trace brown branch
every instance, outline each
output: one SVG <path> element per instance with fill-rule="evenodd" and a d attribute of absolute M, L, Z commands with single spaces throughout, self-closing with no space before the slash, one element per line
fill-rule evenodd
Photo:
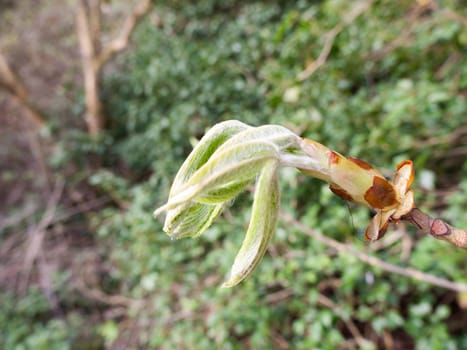
<path fill-rule="evenodd" d="M 79 0 L 77 7 L 77 14 L 76 21 L 78 32 L 78 38 L 80 46 L 82 57 L 88 59 L 92 59 L 96 54 L 96 49 L 93 43 L 95 41 L 94 37 L 95 33 L 93 33 L 90 22 L 91 22 L 90 17 L 96 17 L 90 14 L 91 11 L 97 9 L 94 7 L 89 7 L 87 0 Z"/>
<path fill-rule="evenodd" d="M 352 10 L 341 22 L 328 32 L 324 35 L 325 41 L 323 48 L 317 59 L 311 62 L 303 71 L 298 74 L 297 79 L 301 81 L 308 79 L 311 75 L 323 65 L 324 65 L 332 49 L 335 40 L 338 34 L 340 33 L 349 25 L 360 15 L 367 9 L 369 8 L 373 1 L 369 0 L 364 2 L 357 3 L 352 6 L 354 6 Z"/>
<path fill-rule="evenodd" d="M 339 242 L 305 226 L 295 219 L 289 214 L 281 211 L 281 218 L 288 223 L 293 225 L 299 229 L 305 234 L 334 249 L 340 253 L 353 255 L 363 262 L 370 265 L 381 269 L 384 271 L 404 276 L 440 287 L 458 292 L 467 292 L 467 284 L 459 282 L 455 282 L 439 277 L 408 267 L 402 267 L 388 263 L 374 256 L 362 252 L 351 246 Z"/>
<path fill-rule="evenodd" d="M 122 295 L 110 295 L 105 293 L 99 289 L 93 289 L 89 288 L 81 281 L 73 283 L 74 288 L 81 294 L 87 298 L 95 300 L 104 304 L 116 306 L 130 307 L 142 305 L 143 300 L 133 299 L 127 297 Z"/>
<path fill-rule="evenodd" d="M 267 294 L 266 300 L 268 304 L 274 305 L 279 303 L 289 298 L 295 294 L 294 289 L 285 288 L 275 292 L 268 295 Z"/>
<path fill-rule="evenodd" d="M 410 222 L 419 228 L 423 233 L 429 234 L 438 239 L 447 241 L 456 246 L 462 248 L 467 248 L 467 231 L 453 227 L 442 220 L 438 218 L 433 218 L 427 214 L 423 213 L 419 208 L 413 208 L 409 213 L 400 219 Z"/>
<path fill-rule="evenodd" d="M 17 103 L 24 107 L 36 128 L 42 128 L 45 124 L 45 119 L 41 113 L 34 104 L 30 101 L 28 92 L 26 88 L 23 84 L 21 80 L 8 63 L 7 60 L 0 51 L 0 86 L 4 88 L 7 92 L 13 96 Z"/>
<path fill-rule="evenodd" d="M 151 7 L 151 0 L 142 0 L 137 4 L 129 17 L 125 21 L 119 36 L 106 45 L 99 56 L 99 62 L 102 66 L 104 64 L 117 54 L 127 48 L 132 34 L 136 26 L 144 17 L 149 11 Z"/>
<path fill-rule="evenodd" d="M 101 21 L 102 16 L 101 7 L 101 0 L 88 0 L 89 14 L 89 27 L 92 34 L 93 45 L 95 52 L 100 52 L 101 48 L 101 28 L 102 30 Z"/>
<path fill-rule="evenodd" d="M 78 3 L 76 16 L 77 32 L 81 51 L 84 82 L 86 112 L 85 119 L 89 133 L 93 136 L 97 136 L 105 125 L 105 117 L 100 96 L 100 78 L 103 67 L 114 56 L 128 47 L 130 38 L 136 26 L 140 21 L 149 11 L 151 7 L 151 0 L 142 0 L 134 9 L 125 21 L 122 28 L 120 35 L 105 46 L 101 45 L 101 0 L 79 0 Z"/>
<path fill-rule="evenodd" d="M 87 125 L 88 131 L 91 135 L 96 136 L 103 128 L 105 119 L 103 114 L 99 91 L 99 77 L 101 68 L 96 57 L 98 54 L 96 43 L 100 40 L 92 30 L 91 25 L 91 19 L 97 16 L 91 15 L 91 11 L 100 10 L 99 6 L 90 6 L 86 0 L 79 0 L 78 4 L 76 21 L 78 38 L 80 46 L 84 81 L 85 101 L 86 109 L 85 120 Z"/>

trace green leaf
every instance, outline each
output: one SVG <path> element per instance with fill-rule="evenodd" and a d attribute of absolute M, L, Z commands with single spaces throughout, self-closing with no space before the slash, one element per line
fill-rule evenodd
<path fill-rule="evenodd" d="M 193 202 L 189 202 L 188 205 L 182 205 L 172 210 L 168 213 L 164 227 L 164 231 L 174 238 L 193 237 L 198 237 L 210 227 L 212 223 L 222 211 L 225 205 L 223 203 L 215 205 L 207 205 Z"/>
<path fill-rule="evenodd" d="M 280 195 L 280 191 L 277 177 L 279 162 L 271 160 L 263 168 L 257 182 L 251 218 L 247 233 L 240 249 L 235 259 L 227 280 L 222 286 L 224 288 L 232 287 L 247 278 L 257 266 L 263 257 L 276 226 L 278 215 Z"/>
<path fill-rule="evenodd" d="M 218 148 L 234 135 L 251 127 L 245 124 L 235 120 L 230 120 L 218 124 L 212 127 L 203 137 L 192 151 L 179 170 L 174 180 L 170 193 L 172 196 L 173 191 L 182 186 L 199 168 L 205 164 Z"/>

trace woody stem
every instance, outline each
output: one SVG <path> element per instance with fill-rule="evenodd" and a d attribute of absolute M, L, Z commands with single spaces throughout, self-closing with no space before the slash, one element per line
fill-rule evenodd
<path fill-rule="evenodd" d="M 463 248 L 467 248 L 467 231 L 453 227 L 442 220 L 438 218 L 434 218 L 417 208 L 413 208 L 409 213 L 401 217 L 401 219 L 410 222 L 419 228 L 422 232 L 427 233 L 440 240 L 445 240 L 458 247 Z"/>

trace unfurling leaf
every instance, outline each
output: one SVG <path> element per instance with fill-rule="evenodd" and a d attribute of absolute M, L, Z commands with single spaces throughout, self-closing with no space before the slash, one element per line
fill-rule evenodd
<path fill-rule="evenodd" d="M 263 257 L 267 249 L 268 244 L 275 230 L 278 217 L 280 192 L 277 175 L 279 166 L 279 161 L 270 160 L 263 168 L 257 182 L 249 227 L 241 247 L 235 259 L 227 280 L 221 287 L 231 287 L 239 283 L 250 275 L 257 266 Z"/>
<path fill-rule="evenodd" d="M 307 174 L 328 182 L 332 191 L 337 195 L 347 200 L 366 205 L 376 210 L 376 216 L 371 220 L 365 235 L 368 241 L 374 241 L 382 237 L 390 220 L 397 220 L 413 208 L 413 192 L 408 189 L 413 179 L 413 166 L 411 161 L 404 161 L 398 167 L 394 182 L 387 181 L 380 172 L 362 160 L 351 158 L 347 158 L 315 141 L 303 139 L 284 127 L 273 125 L 252 127 L 237 121 L 226 121 L 215 126 L 201 139 L 180 169 L 172 185 L 167 203 L 155 211 L 155 216 L 163 211 L 167 212 L 164 231 L 173 238 L 196 237 L 203 233 L 219 215 L 227 204 L 256 179 L 257 181 L 251 217 L 247 233 L 233 264 L 228 278 L 223 287 L 234 286 L 249 276 L 259 263 L 266 251 L 277 222 L 280 195 L 277 175 L 280 167 L 294 167 Z"/>

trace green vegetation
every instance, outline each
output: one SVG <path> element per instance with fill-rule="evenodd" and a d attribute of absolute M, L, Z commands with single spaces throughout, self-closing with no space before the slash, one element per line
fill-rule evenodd
<path fill-rule="evenodd" d="M 239 1 L 204 0 L 195 2 L 181 0 L 164 2 L 155 9 L 161 23 L 147 20 L 136 31 L 133 48 L 120 58 L 116 69 L 110 70 L 102 90 L 110 127 L 98 144 L 79 133 L 69 132 L 52 160 L 59 170 L 71 161 L 84 167 L 71 178 L 76 184 L 84 178 L 94 190 L 114 200 L 104 208 L 86 216 L 103 267 L 98 286 L 105 294 L 126 297 L 121 303 L 89 302 L 72 289 L 73 274 L 60 273 L 53 282 L 63 314 L 54 316 L 40 291 L 31 288 L 17 303 L 9 292 L 0 293 L 0 349 L 63 349 L 98 348 L 118 342 L 127 348 L 176 349 L 319 349 L 357 348 L 356 334 L 348 322 L 357 327 L 363 348 L 467 349 L 465 309 L 466 296 L 376 269 L 349 255 L 338 254 L 281 220 L 262 263 L 248 280 L 229 290 L 219 288 L 235 257 L 249 221 L 251 194 L 242 195 L 200 239 L 173 241 L 162 232 L 162 223 L 152 218 L 152 211 L 166 201 L 170 184 L 186 156 L 209 127 L 223 120 L 236 119 L 251 125 L 279 124 L 347 155 L 364 159 L 391 176 L 396 164 L 406 158 L 415 161 L 417 204 L 461 227 L 467 227 L 467 168 L 464 142 L 454 133 L 466 124 L 467 66 L 465 62 L 467 28 L 440 9 L 431 9 L 413 1 L 377 1 L 338 34 L 326 63 L 307 79 L 300 81 L 296 76 L 320 54 L 329 32 L 348 15 L 352 2 L 342 0 L 322 1 Z M 280 170 L 281 207 L 306 225 L 340 241 L 366 250 L 363 233 L 371 214 L 367 208 L 348 206 L 329 191 L 326 184 L 291 169 Z M 417 234 L 413 228 L 407 228 L 408 235 L 373 253 L 385 261 L 466 283 L 465 250 Z M 442 6 L 467 16 L 460 1 L 444 1 Z M 386 236 L 395 234 L 392 226 Z"/>

